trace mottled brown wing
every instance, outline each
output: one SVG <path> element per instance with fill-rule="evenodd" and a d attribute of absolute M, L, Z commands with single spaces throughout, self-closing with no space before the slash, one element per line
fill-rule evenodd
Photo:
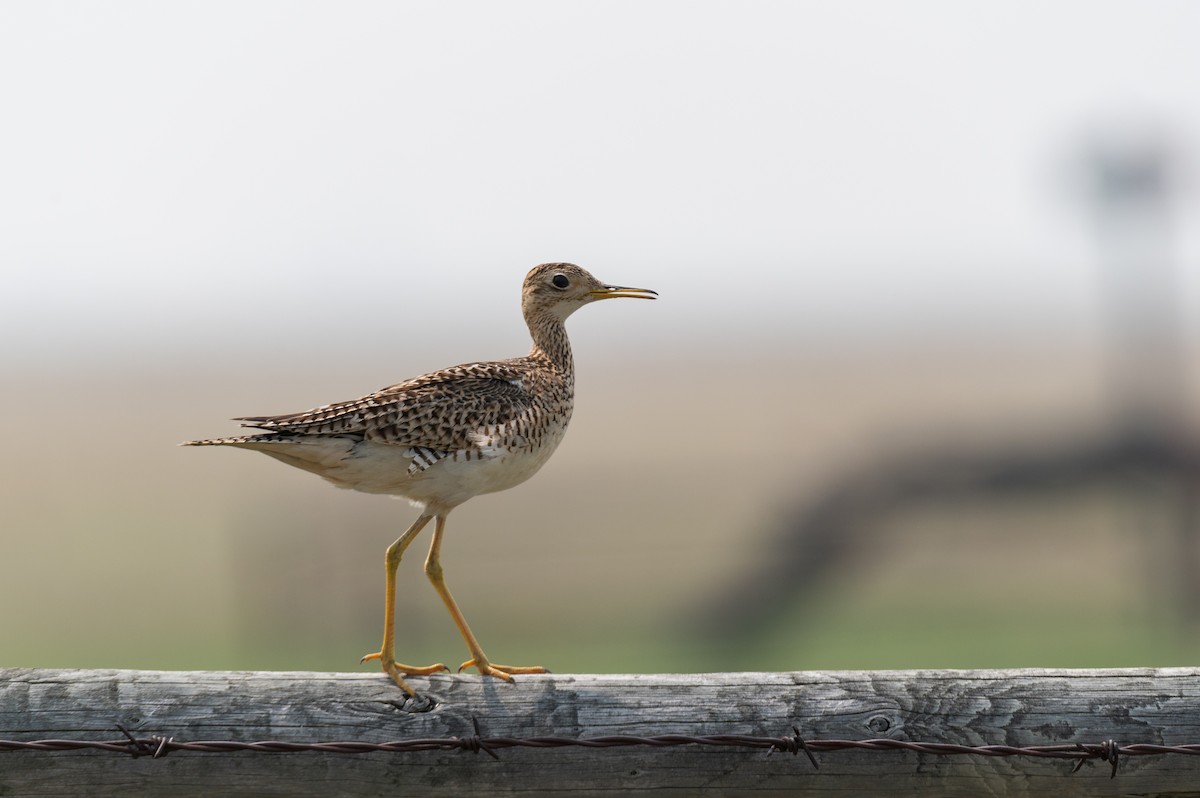
<path fill-rule="evenodd" d="M 382 443 L 410 447 L 421 447 L 443 452 L 478 448 L 469 435 L 479 429 L 512 421 L 531 409 L 532 397 L 522 385 L 520 370 L 495 363 L 469 365 L 447 369 L 386 388 L 358 399 L 322 406 L 306 412 L 282 415 L 238 418 L 246 426 L 272 431 L 312 435 L 351 435 Z"/>

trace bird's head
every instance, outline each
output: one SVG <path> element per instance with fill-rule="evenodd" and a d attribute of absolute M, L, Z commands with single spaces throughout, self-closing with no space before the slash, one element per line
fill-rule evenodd
<path fill-rule="evenodd" d="M 654 299 L 658 296 L 653 290 L 609 285 L 604 284 L 583 268 L 569 263 L 546 263 L 537 266 L 530 271 L 524 281 L 522 298 L 524 314 L 528 320 L 546 313 L 564 320 L 578 308 L 597 300 L 622 297 Z"/>

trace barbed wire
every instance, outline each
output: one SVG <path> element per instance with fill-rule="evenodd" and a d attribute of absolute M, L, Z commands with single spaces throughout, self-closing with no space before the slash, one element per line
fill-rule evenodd
<path fill-rule="evenodd" d="M 161 758 L 175 752 L 222 753 L 244 752 L 271 753 L 310 752 L 332 754 L 403 753 L 439 750 L 455 750 L 487 754 L 498 760 L 497 751 L 509 748 L 546 749 L 568 747 L 606 748 L 636 746 L 672 747 L 681 746 L 736 747 L 795 754 L 805 753 L 814 768 L 820 768 L 815 753 L 857 750 L 877 752 L 905 751 L 938 756 L 1031 757 L 1074 761 L 1073 773 L 1087 761 L 1098 760 L 1111 764 L 1111 778 L 1116 776 L 1120 760 L 1127 757 L 1176 754 L 1200 756 L 1200 745 L 1120 744 L 1111 739 L 1104 742 L 1024 746 L 998 745 L 966 745 L 880 738 L 861 740 L 827 739 L 804 739 L 795 727 L 792 735 L 776 737 L 733 734 L 701 735 L 666 734 L 651 736 L 617 735 L 590 737 L 529 737 L 483 736 L 476 721 L 474 735 L 462 737 L 412 738 L 377 743 L 358 741 L 311 742 L 209 740 L 183 741 L 164 735 L 137 737 L 121 724 L 117 726 L 125 738 L 113 740 L 50 739 L 27 741 L 0 740 L 0 752 L 60 752 L 94 750 L 141 757 Z"/>

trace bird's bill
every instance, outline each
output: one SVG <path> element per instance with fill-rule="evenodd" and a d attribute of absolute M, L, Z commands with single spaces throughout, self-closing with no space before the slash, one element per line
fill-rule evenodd
<path fill-rule="evenodd" d="M 647 289 L 618 286 L 605 285 L 600 288 L 590 291 L 589 295 L 593 300 L 624 297 L 650 299 L 657 299 L 657 292 Z"/>

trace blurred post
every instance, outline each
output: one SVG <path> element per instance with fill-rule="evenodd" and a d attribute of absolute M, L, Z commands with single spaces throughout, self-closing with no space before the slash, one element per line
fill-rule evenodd
<path fill-rule="evenodd" d="M 1168 448 L 1189 448 L 1184 413 L 1186 381 L 1176 268 L 1173 262 L 1172 208 L 1181 173 L 1179 154 L 1162 130 L 1133 126 L 1099 128 L 1088 138 L 1083 151 L 1089 211 L 1095 227 L 1110 349 L 1108 378 L 1117 434 Z M 1184 470 L 1162 485 L 1151 479 L 1142 484 L 1138 505 L 1138 534 L 1151 532 L 1146 527 L 1168 525 L 1169 542 L 1158 548 L 1164 559 L 1151 565 L 1161 569 L 1173 605 L 1186 621 L 1200 615 L 1200 581 L 1196 577 L 1200 499 L 1192 472 Z"/>
<path fill-rule="evenodd" d="M 1154 435 L 1176 436 L 1181 433 L 1184 380 L 1175 269 L 1171 255 L 1171 190 L 1176 182 L 1177 160 L 1166 138 L 1158 133 L 1117 130 L 1098 131 L 1084 147 L 1089 202 L 1099 253 L 1111 346 L 1110 384 L 1120 427 Z"/>

